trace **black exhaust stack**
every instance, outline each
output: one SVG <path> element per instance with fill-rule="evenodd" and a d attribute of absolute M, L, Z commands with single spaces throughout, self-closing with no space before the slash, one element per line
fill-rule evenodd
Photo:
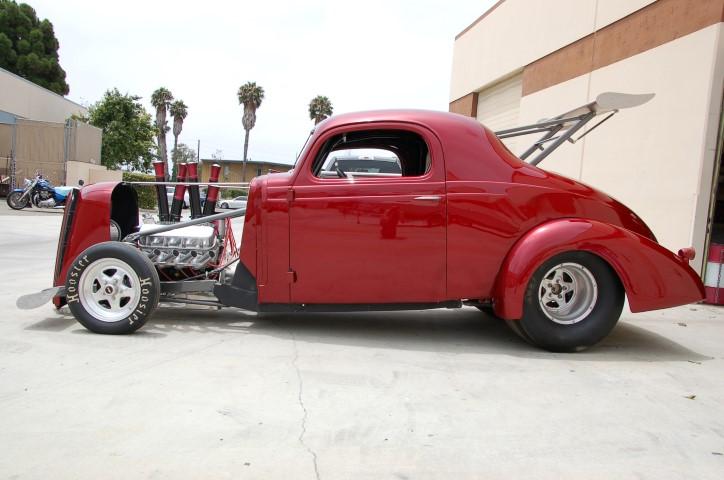
<path fill-rule="evenodd" d="M 188 188 L 189 192 L 189 198 L 191 214 L 191 219 L 201 217 L 202 215 L 199 186 L 192 184 L 198 183 L 198 163 L 187 163 L 187 181 L 191 184 Z"/>
<path fill-rule="evenodd" d="M 218 198 L 219 186 L 209 186 L 207 190 L 207 195 L 203 211 L 203 216 L 211 215 L 215 213 L 215 208 Z M 221 168 L 219 164 L 213 164 L 211 167 L 209 183 L 217 183 L 219 176 Z"/>
<path fill-rule="evenodd" d="M 181 218 L 181 213 L 183 206 L 186 187 L 185 185 L 176 185 L 175 188 L 173 200 L 171 206 L 171 210 L 170 214 L 172 222 L 179 222 Z M 177 182 L 184 183 L 186 182 L 187 163 L 179 163 L 178 169 Z"/>
<path fill-rule="evenodd" d="M 157 200 L 159 215 L 159 221 L 162 223 L 166 223 L 170 221 L 168 200 L 166 186 L 161 184 L 155 186 L 157 196 Z M 153 164 L 155 175 L 155 182 L 165 182 L 166 180 L 165 165 L 163 161 L 155 161 Z"/>

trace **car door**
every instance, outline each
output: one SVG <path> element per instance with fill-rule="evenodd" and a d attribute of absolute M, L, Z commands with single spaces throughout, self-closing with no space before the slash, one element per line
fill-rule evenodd
<path fill-rule="evenodd" d="M 290 193 L 290 273 L 293 277 L 290 289 L 291 302 L 298 304 L 374 304 L 430 303 L 444 300 L 446 291 L 446 199 L 443 154 L 437 138 L 429 131 L 419 126 L 387 124 L 350 127 L 329 132 L 317 140 L 303 164 Z M 384 173 L 377 167 L 365 171 L 364 166 L 355 172 L 336 172 L 343 175 L 330 177 L 329 172 L 314 172 L 321 162 L 329 161 L 319 156 L 326 154 L 323 146 L 334 138 L 345 138 L 351 134 L 363 136 L 372 130 L 384 138 L 390 132 L 406 132 L 422 139 L 428 150 L 424 172 L 421 167 L 412 175 Z M 393 140 L 384 140 L 390 142 L 391 153 L 396 152 Z M 333 162 L 342 166 L 346 162 Z"/>

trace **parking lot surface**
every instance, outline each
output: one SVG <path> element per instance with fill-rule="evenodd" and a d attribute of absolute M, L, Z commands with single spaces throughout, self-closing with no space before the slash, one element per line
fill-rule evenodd
<path fill-rule="evenodd" d="M 472 309 L 385 313 L 281 315 L 261 318 L 236 310 L 162 308 L 136 335 L 104 336 L 89 333 L 64 310 L 57 312 L 49 305 L 28 312 L 15 309 L 16 297 L 50 286 L 61 216 L 56 213 L 10 212 L 3 202 L 0 219 L 0 478 L 97 478 L 422 479 L 569 478 L 724 479 L 724 310 L 700 304 L 644 314 L 625 313 L 612 335 L 599 346 L 579 354 L 550 354 L 524 344 L 501 322 Z"/>

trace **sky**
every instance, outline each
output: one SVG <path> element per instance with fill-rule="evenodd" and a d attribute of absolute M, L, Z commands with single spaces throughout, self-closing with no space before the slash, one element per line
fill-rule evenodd
<path fill-rule="evenodd" d="M 249 159 L 292 164 L 314 124 L 308 116 L 308 102 L 317 95 L 329 96 L 336 113 L 385 108 L 420 108 L 447 111 L 454 37 L 490 7 L 495 0 L 368 0 L 362 1 L 328 0 L 193 1 L 127 0 L 120 2 L 92 0 L 26 0 L 39 15 L 52 21 L 60 46 L 60 60 L 70 86 L 68 98 L 86 106 L 98 101 L 106 90 L 116 87 L 122 92 L 141 96 L 146 109 L 156 118 L 149 101 L 153 91 L 162 85 L 187 104 L 189 112 L 179 141 L 195 148 L 200 139 L 202 159 L 220 151 L 224 159 L 242 159 L 243 149 L 242 109 L 235 94 L 241 84 L 254 80 L 265 89 L 265 97 L 257 113 L 257 123 L 250 136 Z"/>

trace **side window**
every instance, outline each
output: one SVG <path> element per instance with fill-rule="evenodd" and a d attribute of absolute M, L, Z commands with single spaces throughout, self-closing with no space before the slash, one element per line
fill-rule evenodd
<path fill-rule="evenodd" d="M 424 175 L 430 168 L 429 150 L 424 140 L 415 133 L 399 130 L 370 130 L 368 131 L 355 131 L 337 135 L 329 139 L 324 145 L 317 156 L 312 167 L 314 175 L 320 178 L 369 178 L 412 177 Z"/>

